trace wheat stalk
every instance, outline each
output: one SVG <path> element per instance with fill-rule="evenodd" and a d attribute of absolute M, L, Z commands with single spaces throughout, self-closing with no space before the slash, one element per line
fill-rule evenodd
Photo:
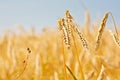
<path fill-rule="evenodd" d="M 69 67 L 66 65 L 67 70 L 68 70 L 74 79 L 74 80 L 78 80 L 77 79 Z"/>
<path fill-rule="evenodd" d="M 66 18 L 67 28 L 69 29 L 66 29 L 70 32 L 68 33 L 71 34 L 73 40 L 76 53 L 77 60 L 79 64 L 79 68 L 81 75 L 82 80 L 84 80 L 84 75 L 81 63 L 79 59 L 79 56 L 76 43 L 75 37 L 73 33 L 72 34 L 73 28 L 73 24 L 74 26 L 73 20 L 73 18 L 67 9 L 66 14 Z"/>
<path fill-rule="evenodd" d="M 28 47 L 27 49 L 28 53 L 25 60 L 24 59 L 23 64 L 25 64 L 25 65 L 22 71 L 15 79 L 16 80 L 21 77 L 24 72 L 25 72 L 28 62 L 29 56 L 31 52 L 31 51 Z"/>
<path fill-rule="evenodd" d="M 97 80 L 104 80 L 105 75 L 104 74 L 105 69 L 103 65 L 102 64 L 101 70 L 98 76 Z"/>

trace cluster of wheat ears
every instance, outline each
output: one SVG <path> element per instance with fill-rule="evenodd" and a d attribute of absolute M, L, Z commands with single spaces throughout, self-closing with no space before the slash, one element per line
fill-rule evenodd
<path fill-rule="evenodd" d="M 7 31 L 0 39 L 0 80 L 120 80 L 120 51 L 119 32 L 116 26 L 116 24 L 111 12 L 106 13 L 101 22 L 100 26 L 95 24 L 92 25 L 92 30 L 90 30 L 90 16 L 88 11 L 86 11 L 86 20 L 84 26 L 83 24 L 83 28 L 79 29 L 80 28 L 78 24 L 75 21 L 73 17 L 68 10 L 66 10 L 65 15 L 65 17 L 58 20 L 58 27 L 59 31 L 55 30 L 47 29 L 43 29 L 43 30 L 40 34 L 36 34 L 34 28 L 31 29 L 31 32 L 26 32 L 23 28 L 19 28 L 20 32 L 18 34 L 13 31 Z M 110 15 L 111 15 L 114 25 L 115 29 L 115 33 L 109 29 L 105 28 L 107 20 L 109 16 Z"/>

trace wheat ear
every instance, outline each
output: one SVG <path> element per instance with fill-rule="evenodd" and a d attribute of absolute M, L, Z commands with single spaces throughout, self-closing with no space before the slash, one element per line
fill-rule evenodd
<path fill-rule="evenodd" d="M 106 22 L 108 18 L 109 13 L 106 13 L 101 23 L 98 33 L 98 35 L 96 39 L 96 45 L 95 50 L 97 50 L 99 46 L 101 37 L 102 37 L 103 32 L 106 25 Z"/>
<path fill-rule="evenodd" d="M 112 33 L 112 31 L 108 31 L 110 32 L 112 36 L 114 41 L 116 44 L 117 45 L 120 47 L 120 43 L 119 39 L 116 34 Z"/>
<path fill-rule="evenodd" d="M 61 19 L 58 21 L 59 29 L 63 31 L 63 34 L 64 42 L 69 50 L 70 46 L 70 39 L 68 31 L 66 27 L 65 20 L 63 17 L 62 19 Z"/>
<path fill-rule="evenodd" d="M 78 34 L 81 41 L 84 48 L 88 50 L 89 48 L 88 49 L 88 44 L 82 33 L 79 31 L 78 26 L 79 25 L 76 25 L 73 27 L 75 32 Z"/>
<path fill-rule="evenodd" d="M 120 42 L 118 33 L 116 24 L 113 16 L 111 12 L 109 12 L 111 15 L 113 21 L 116 34 L 114 34 L 111 32 L 114 40 L 116 44 L 120 47 Z"/>

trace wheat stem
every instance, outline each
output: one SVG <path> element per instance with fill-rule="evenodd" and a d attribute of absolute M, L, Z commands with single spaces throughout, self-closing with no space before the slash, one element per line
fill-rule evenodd
<path fill-rule="evenodd" d="M 74 35 L 72 33 L 73 42 L 74 40 L 74 45 L 76 53 L 77 59 L 79 65 L 79 69 L 81 74 L 82 80 L 86 80 L 84 78 L 84 74 L 82 68 L 81 61 L 80 63 L 78 52 L 76 43 Z"/>

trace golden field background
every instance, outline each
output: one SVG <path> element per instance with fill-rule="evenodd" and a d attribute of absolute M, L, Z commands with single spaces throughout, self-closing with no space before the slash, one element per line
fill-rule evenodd
<path fill-rule="evenodd" d="M 61 30 L 51 29 L 44 28 L 39 35 L 38 35 L 32 27 L 30 32 L 25 31 L 23 28 L 20 28 L 20 32 L 17 33 L 13 31 L 8 31 L 3 34 L 4 35 L 0 37 L 0 80 L 120 80 L 120 75 L 119 77 L 120 71 L 120 49 L 119 42 L 116 45 L 116 41 L 115 41 L 113 36 L 111 30 L 107 28 L 104 29 L 100 42 L 99 46 L 97 50 L 95 50 L 96 43 L 96 39 L 98 35 L 100 25 L 95 24 L 95 22 L 90 30 L 90 24 L 92 24 L 90 21 L 90 16 L 88 12 L 86 12 L 85 21 L 85 23 L 81 26 L 79 26 L 79 30 L 83 35 L 87 43 L 89 50 L 86 50 L 78 35 L 73 31 L 71 35 L 72 35 L 70 46 L 69 50 L 64 41 L 64 37 L 62 32 Z M 120 33 L 118 29 L 118 34 Z M 76 24 L 75 22 L 74 25 Z M 119 37 L 118 40 L 119 41 Z"/>

